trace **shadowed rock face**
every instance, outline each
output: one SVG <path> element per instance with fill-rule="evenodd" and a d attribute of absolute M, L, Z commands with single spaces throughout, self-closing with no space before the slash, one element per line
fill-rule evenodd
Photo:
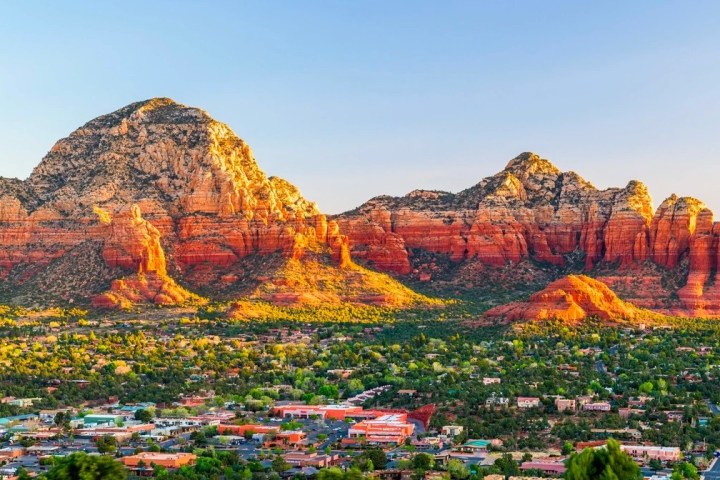
<path fill-rule="evenodd" d="M 584 258 L 584 271 L 611 270 L 621 277 L 635 276 L 649 263 L 669 271 L 679 268 L 685 259 L 690 259 L 688 286 L 679 292 L 680 300 L 674 313 L 720 314 L 720 291 L 715 288 L 718 260 L 718 227 L 713 224 L 712 214 L 699 200 L 670 196 L 655 213 L 647 187 L 639 181 L 631 181 L 623 188 L 598 189 L 573 172 L 562 172 L 551 163 L 532 153 L 523 153 L 514 159 L 499 173 L 458 194 L 433 191 L 414 191 L 404 197 L 376 197 L 356 209 L 335 217 L 342 232 L 349 236 L 352 255 L 380 269 L 402 275 L 411 274 L 423 281 L 432 281 L 432 277 L 413 264 L 413 251 L 445 255 L 456 265 L 470 261 L 499 267 L 517 265 L 528 260 L 537 264 L 553 265 L 560 271 L 576 271 L 572 259 Z M 671 294 L 658 286 L 658 295 Z"/>
<path fill-rule="evenodd" d="M 212 291 L 216 285 L 241 291 L 249 274 L 240 265 L 249 257 L 275 256 L 300 262 L 311 253 L 315 261 L 332 266 L 339 272 L 352 266 L 346 237 L 342 236 L 335 222 L 330 221 L 289 182 L 275 177 L 267 177 L 259 168 L 248 145 L 223 124 L 212 119 L 201 109 L 186 107 L 163 97 L 133 104 L 93 120 L 57 143 L 25 181 L 0 178 L 0 277 L 4 280 L 3 290 L 11 295 L 20 285 L 30 285 L 58 261 L 89 239 L 102 242 L 101 257 L 109 268 L 125 273 L 114 281 L 101 280 L 109 291 L 97 296 L 100 287 L 74 292 L 73 301 L 92 295 L 97 306 L 124 305 L 145 301 L 169 305 L 195 298 L 191 293 L 175 284 L 174 277 L 189 287 Z M 263 282 L 260 262 L 255 262 L 251 288 Z M 276 294 L 295 293 L 290 286 Z M 362 282 L 355 285 L 361 298 Z"/>

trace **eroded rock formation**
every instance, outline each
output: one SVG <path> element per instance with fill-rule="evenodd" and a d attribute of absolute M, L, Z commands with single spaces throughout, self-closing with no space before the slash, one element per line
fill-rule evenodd
<path fill-rule="evenodd" d="M 623 301 L 604 283 L 583 275 L 571 275 L 553 282 L 544 289 L 534 294 L 526 302 L 516 302 L 493 308 L 485 313 L 486 318 L 508 321 L 557 320 L 574 323 L 591 317 L 603 320 L 634 320 L 639 319 L 648 320 L 659 317 L 657 314 L 641 309 L 627 302 Z"/>
<path fill-rule="evenodd" d="M 688 279 L 684 288 L 664 287 L 662 271 L 654 278 L 649 292 L 668 297 L 678 294 L 680 301 L 668 306 L 668 298 L 650 300 L 643 297 L 648 291 L 630 293 L 647 306 L 686 315 L 720 314 L 720 287 L 715 287 L 718 268 L 718 225 L 713 223 L 712 213 L 700 202 L 692 198 L 671 196 L 654 212 L 647 186 L 632 180 L 623 188 L 598 189 L 573 172 L 562 172 L 549 162 L 532 153 L 524 153 L 509 162 L 504 170 L 457 194 L 433 191 L 414 191 L 404 197 L 376 197 L 356 209 L 336 217 L 341 229 L 349 238 L 352 255 L 380 269 L 402 275 L 411 275 L 422 281 L 433 281 L 426 263 L 424 253 L 444 256 L 454 265 L 470 262 L 509 268 L 529 261 L 541 268 L 552 265 L 559 273 L 584 272 L 601 275 L 616 285 L 635 284 L 650 264 Z M 689 261 L 689 274 L 683 273 L 684 263 Z M 473 287 L 489 279 L 478 279 Z"/>
<path fill-rule="evenodd" d="M 267 177 L 259 168 L 248 145 L 223 124 L 212 119 L 201 109 L 186 107 L 163 97 L 133 104 L 113 113 L 96 118 L 58 142 L 25 181 L 0 179 L 0 276 L 9 292 L 46 274 L 50 264 L 90 241 L 102 242 L 101 256 L 110 270 L 123 273 L 112 281 L 74 294 L 80 299 L 93 296 L 95 306 L 126 305 L 147 300 L 159 304 L 176 304 L 196 297 L 177 285 L 173 277 L 187 286 L 210 295 L 246 293 L 255 290 L 271 272 L 262 272 L 263 257 L 280 258 L 273 265 L 279 269 L 286 260 L 302 261 L 311 251 L 315 260 L 339 270 L 352 267 L 348 241 L 335 222 L 328 222 L 314 203 L 307 201 L 292 184 L 276 177 Z M 52 297 L 52 288 L 37 297 Z"/>

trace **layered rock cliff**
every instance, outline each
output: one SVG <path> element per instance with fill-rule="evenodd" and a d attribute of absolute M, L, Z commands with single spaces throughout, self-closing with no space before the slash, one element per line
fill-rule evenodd
<path fill-rule="evenodd" d="M 556 275 L 575 272 L 585 272 L 604 277 L 612 285 L 624 290 L 647 306 L 680 314 L 720 315 L 720 287 L 715 287 L 718 273 L 718 225 L 713 223 L 712 213 L 700 202 L 691 198 L 669 197 L 655 212 L 647 187 L 639 181 L 631 181 L 623 188 L 598 189 L 574 172 L 562 172 L 550 162 L 532 153 L 523 153 L 509 162 L 502 171 L 457 194 L 434 191 L 414 191 L 404 197 L 376 197 L 356 209 L 335 217 L 341 229 L 350 238 L 351 255 L 379 269 L 429 282 L 444 275 L 443 268 L 437 268 L 438 259 L 446 259 L 451 268 L 471 263 L 494 267 L 503 274 L 518 265 L 528 265 L 540 272 L 554 271 Z M 641 298 L 649 293 L 628 288 L 649 271 L 655 274 L 649 287 L 655 298 Z M 494 279 L 487 275 L 473 280 L 465 278 L 461 288 L 475 288 Z M 673 283 L 667 280 L 671 277 L 683 277 Z"/>
<path fill-rule="evenodd" d="M 261 288 L 269 279 L 281 284 L 289 261 L 302 263 L 310 253 L 314 261 L 338 273 L 338 280 L 342 285 L 344 269 L 360 270 L 365 280 L 352 283 L 356 295 L 348 300 L 363 302 L 364 287 L 383 277 L 397 297 L 394 302 L 407 303 L 418 298 L 389 277 L 352 265 L 347 238 L 341 234 L 336 223 L 329 220 L 288 181 L 266 176 L 259 168 L 248 145 L 225 126 L 200 109 L 187 107 L 164 97 L 133 104 L 93 120 L 55 144 L 26 181 L 0 179 L 0 276 L 3 294 L 11 299 L 22 290 L 24 299 L 33 296 L 33 285 L 42 283 L 51 287 L 35 293 L 35 300 L 49 299 L 54 295 L 68 301 L 86 301 L 91 297 L 96 306 L 128 305 L 146 301 L 166 305 L 200 299 L 187 289 L 201 291 L 204 295 L 225 298 L 269 290 Z M 95 257 L 84 272 L 69 272 L 63 259 L 80 249 Z M 73 277 L 90 278 L 97 273 L 97 282 L 85 281 L 81 290 L 62 288 Z M 284 278 L 286 298 L 303 296 L 292 286 L 292 279 Z"/>

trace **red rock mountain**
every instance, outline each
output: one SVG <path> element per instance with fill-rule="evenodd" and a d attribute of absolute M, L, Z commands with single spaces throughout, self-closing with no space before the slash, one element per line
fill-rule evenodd
<path fill-rule="evenodd" d="M 605 284 L 592 278 L 582 275 L 570 275 L 553 282 L 541 291 L 534 294 L 525 302 L 514 302 L 491 309 L 484 314 L 486 318 L 508 321 L 558 320 L 573 323 L 592 317 L 604 320 L 626 320 L 651 319 L 659 316 L 651 312 L 637 307 L 618 298 L 616 294 Z"/>
<path fill-rule="evenodd" d="M 545 283 L 566 273 L 584 272 L 601 278 L 625 297 L 647 307 L 679 314 L 708 316 L 720 314 L 720 283 L 718 277 L 720 228 L 713 220 L 712 214 L 698 199 L 670 196 L 655 212 L 646 185 L 633 180 L 623 188 L 598 189 L 574 172 L 562 172 L 551 163 L 532 153 L 523 153 L 509 162 L 501 172 L 460 193 L 418 190 L 403 197 L 376 197 L 354 210 L 335 217 L 341 231 L 349 237 L 351 254 L 378 269 L 432 283 L 436 279 L 455 289 L 472 289 L 514 278 L 524 283 L 529 277 Z"/>
<path fill-rule="evenodd" d="M 0 288 L 6 299 L 17 302 L 87 301 L 90 297 L 96 306 L 123 306 L 146 301 L 161 304 L 173 304 L 200 300 L 195 293 L 227 299 L 242 294 L 284 303 L 321 298 L 325 302 L 348 302 L 408 304 L 422 299 L 386 275 L 372 272 L 351 263 L 347 237 L 290 183 L 275 177 L 267 177 L 259 168 L 248 145 L 223 124 L 212 119 L 201 109 L 186 107 L 163 97 L 133 104 L 93 120 L 57 143 L 26 180 L 0 179 Z M 325 273 L 332 270 L 334 284 L 319 295 L 310 265 Z"/>
<path fill-rule="evenodd" d="M 378 197 L 350 212 L 328 219 L 289 182 L 262 173 L 249 146 L 228 128 L 203 111 L 160 98 L 136 103 L 95 119 L 58 142 L 25 181 L 0 178 L 0 300 L 26 304 L 48 304 L 73 301 L 104 307 L 129 306 L 136 303 L 177 304 L 214 299 L 258 298 L 282 304 L 326 304 L 359 303 L 406 306 L 430 301 L 402 285 L 398 280 L 451 295 L 467 290 L 491 300 L 514 299 L 531 289 L 538 290 L 566 274 L 582 272 L 602 280 L 625 299 L 647 308 L 680 314 L 711 316 L 720 314 L 719 247 L 720 228 L 709 211 L 698 199 L 670 197 L 654 212 L 646 186 L 633 180 L 626 187 L 600 190 L 573 172 L 563 172 L 539 156 L 527 152 L 510 161 L 504 170 L 459 193 L 415 191 L 402 198 Z"/>

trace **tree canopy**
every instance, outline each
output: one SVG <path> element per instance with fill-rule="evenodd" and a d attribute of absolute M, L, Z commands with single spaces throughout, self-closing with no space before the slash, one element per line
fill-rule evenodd
<path fill-rule="evenodd" d="M 588 448 L 577 454 L 572 455 L 567 463 L 567 469 L 564 478 L 570 480 L 638 480 L 643 477 L 637 464 L 626 453 L 621 450 L 620 445 L 617 441 L 610 439 L 605 448 L 594 449 Z"/>

